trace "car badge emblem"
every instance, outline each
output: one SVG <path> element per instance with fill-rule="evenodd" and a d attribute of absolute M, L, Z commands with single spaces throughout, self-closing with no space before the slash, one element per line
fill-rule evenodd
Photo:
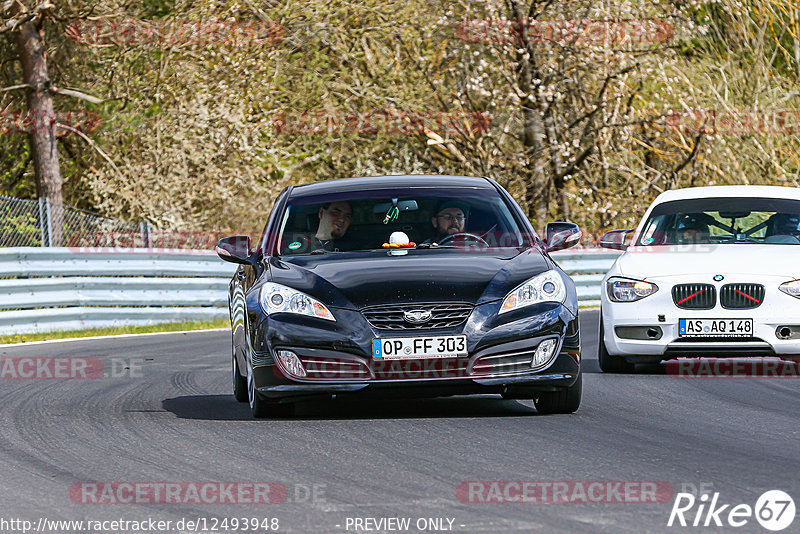
<path fill-rule="evenodd" d="M 408 310 L 403 313 L 404 320 L 412 324 L 421 324 L 426 322 L 430 320 L 432 316 L 431 312 L 427 310 Z"/>
<path fill-rule="evenodd" d="M 713 277 L 713 280 L 718 282 L 723 280 L 724 278 L 724 276 L 718 274 Z"/>

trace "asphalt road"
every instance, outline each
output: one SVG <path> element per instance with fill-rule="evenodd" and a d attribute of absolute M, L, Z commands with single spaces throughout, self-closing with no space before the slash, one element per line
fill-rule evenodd
<path fill-rule="evenodd" d="M 675 379 L 654 368 L 650 374 L 610 375 L 600 373 L 596 359 L 597 311 L 583 312 L 584 394 L 581 409 L 573 415 L 539 416 L 529 401 L 507 401 L 491 396 L 404 401 L 304 403 L 291 420 L 252 420 L 246 405 L 235 402 L 229 391 L 229 333 L 219 331 L 0 347 L 1 360 L 23 356 L 100 359 L 106 376 L 93 379 L 2 379 L 0 390 L 0 532 L 21 532 L 9 520 L 124 520 L 206 518 L 206 527 L 225 518 L 277 518 L 280 532 L 364 532 L 378 525 L 356 519 L 409 518 L 409 532 L 427 531 L 480 532 L 704 532 L 724 529 L 667 527 L 676 492 L 695 489 L 719 493 L 718 504 L 753 504 L 764 491 L 779 488 L 800 499 L 800 380 L 790 379 Z M 286 500 L 273 504 L 200 504 L 182 496 L 182 503 L 88 504 L 112 483 L 201 482 L 273 482 L 271 497 L 286 489 Z M 485 494 L 457 492 L 468 481 L 542 481 L 530 498 L 542 498 L 555 482 L 570 481 L 569 491 L 586 490 L 592 481 L 604 481 L 600 498 L 614 502 L 583 502 L 574 492 L 568 502 L 468 502 L 502 487 L 514 498 L 516 486 L 484 483 Z M 617 502 L 629 499 L 612 481 L 657 482 L 659 503 Z M 724 531 L 767 532 L 752 516 L 743 527 Z M 441 530 L 416 521 L 443 517 Z M 785 531 L 800 532 L 800 518 Z M 694 521 L 697 505 L 685 517 Z M 383 523 L 384 532 L 396 524 Z M 70 531 L 51 527 L 48 532 Z"/>

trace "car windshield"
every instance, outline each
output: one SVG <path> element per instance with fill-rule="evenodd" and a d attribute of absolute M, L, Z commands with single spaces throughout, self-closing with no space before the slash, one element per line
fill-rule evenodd
<path fill-rule="evenodd" d="M 416 187 L 372 190 L 290 198 L 284 213 L 277 247 L 280 255 L 323 254 L 327 252 L 368 251 L 395 248 L 407 250 L 456 249 L 491 249 L 528 247 L 532 237 L 496 190 L 462 187 L 436 188 L 422 188 Z"/>
<path fill-rule="evenodd" d="M 705 198 L 666 202 L 655 207 L 647 220 L 636 244 L 642 246 L 700 244 L 800 244 L 800 201 L 784 199 L 762 198 Z"/>

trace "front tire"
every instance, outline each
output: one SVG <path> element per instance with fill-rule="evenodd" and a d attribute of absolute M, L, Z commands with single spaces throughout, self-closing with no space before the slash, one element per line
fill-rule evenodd
<path fill-rule="evenodd" d="M 253 418 L 265 418 L 269 417 L 276 418 L 293 416 L 295 412 L 295 405 L 292 403 L 285 403 L 281 404 L 268 401 L 261 396 L 255 388 L 253 371 L 251 362 L 248 360 L 247 369 L 247 388 L 248 400 Z"/>
<path fill-rule="evenodd" d="M 248 389 L 247 378 L 242 376 L 239 370 L 237 358 L 234 351 L 232 358 L 232 371 L 233 395 L 238 402 L 248 402 L 249 398 L 248 393 Z"/>
<path fill-rule="evenodd" d="M 626 374 L 635 372 L 635 364 L 629 362 L 623 357 L 610 355 L 607 350 L 604 340 L 604 328 L 602 314 L 601 310 L 600 316 L 598 347 L 598 361 L 601 370 L 606 373 L 622 373 Z"/>
<path fill-rule="evenodd" d="M 582 373 L 579 373 L 576 382 L 571 386 L 558 391 L 550 392 L 540 392 L 534 400 L 534 404 L 538 413 L 543 414 L 568 414 L 577 411 L 580 405 L 582 396 Z"/>

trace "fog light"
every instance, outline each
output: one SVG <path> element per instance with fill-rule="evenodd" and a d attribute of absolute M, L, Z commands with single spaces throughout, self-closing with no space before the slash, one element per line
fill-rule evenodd
<path fill-rule="evenodd" d="M 294 377 L 303 378 L 301 377 L 306 377 L 306 372 L 300 360 L 294 352 L 284 350 L 276 351 L 278 360 L 282 367 L 286 372 Z"/>
<path fill-rule="evenodd" d="M 541 342 L 537 348 L 532 359 L 531 364 L 531 368 L 539 367 L 547 363 L 551 359 L 555 352 L 557 345 L 557 340 L 553 339 L 548 339 Z"/>

